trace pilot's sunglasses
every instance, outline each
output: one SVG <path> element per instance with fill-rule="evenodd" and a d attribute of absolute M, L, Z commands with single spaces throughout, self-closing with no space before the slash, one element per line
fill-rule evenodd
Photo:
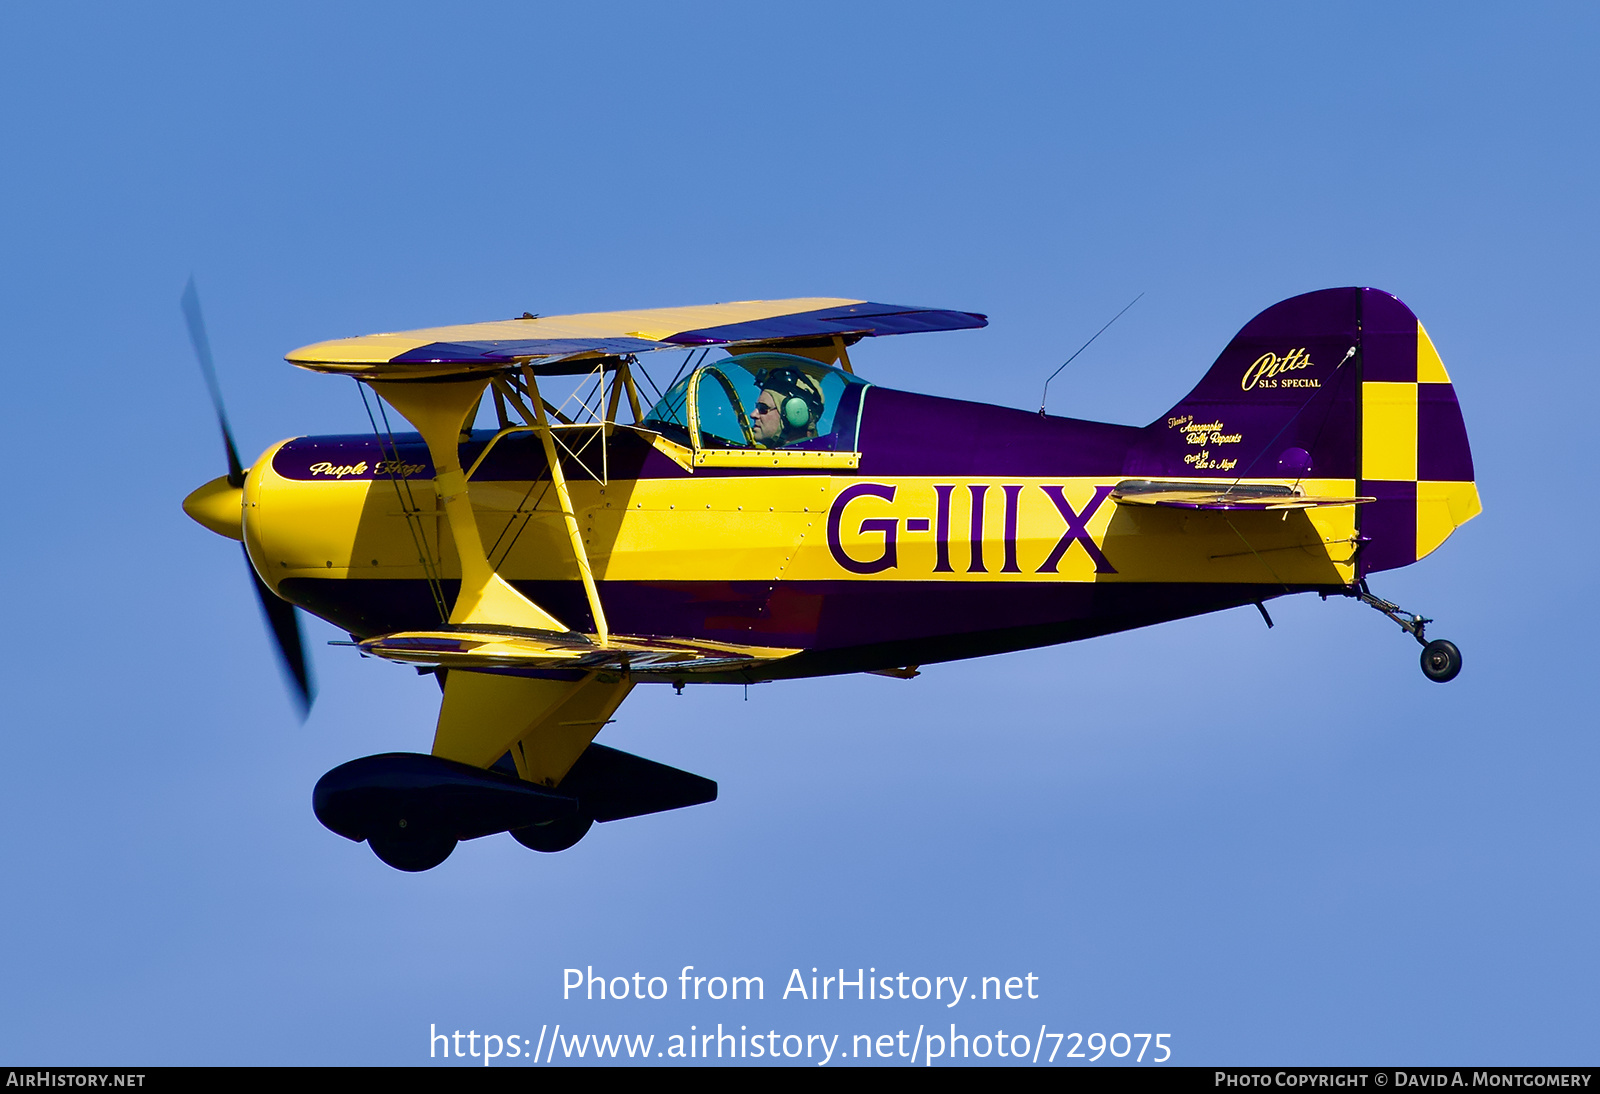
<path fill-rule="evenodd" d="M 757 402 L 754 407 L 755 412 L 758 416 L 767 414 L 776 411 L 777 407 L 763 402 Z"/>

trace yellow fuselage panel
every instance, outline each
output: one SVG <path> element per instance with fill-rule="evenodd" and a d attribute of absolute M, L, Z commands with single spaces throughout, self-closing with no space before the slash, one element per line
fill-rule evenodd
<path fill-rule="evenodd" d="M 1010 478 L 993 480 L 771 474 L 569 483 L 583 541 L 597 580 L 618 582 L 777 581 L 1241 582 L 1327 585 L 1353 581 L 1354 505 L 1270 513 L 1117 506 L 1108 496 L 1115 480 Z M 429 480 L 292 481 L 273 471 L 270 451 L 255 467 L 246 486 L 245 533 L 250 553 L 271 586 L 288 577 L 458 579 L 461 572 L 451 536 Z M 480 535 L 495 570 L 511 581 L 576 581 L 579 574 L 550 483 L 492 481 L 469 486 Z M 1308 494 L 1353 494 L 1351 480 L 1308 480 L 1298 483 Z"/>

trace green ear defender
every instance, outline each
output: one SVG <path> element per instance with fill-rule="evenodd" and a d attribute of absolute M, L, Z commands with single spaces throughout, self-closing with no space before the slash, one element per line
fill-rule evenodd
<path fill-rule="evenodd" d="M 756 371 L 754 378 L 759 390 L 771 392 L 776 399 L 776 409 L 786 431 L 807 431 L 816 424 L 823 411 L 823 394 L 817 382 L 792 365 Z"/>
<path fill-rule="evenodd" d="M 811 418 L 810 410 L 805 400 L 797 396 L 789 396 L 783 400 L 782 407 L 783 419 L 789 427 L 797 429 L 809 426 Z"/>

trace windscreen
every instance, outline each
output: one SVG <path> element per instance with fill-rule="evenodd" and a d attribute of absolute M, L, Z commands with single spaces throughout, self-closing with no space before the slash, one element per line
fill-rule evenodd
<path fill-rule="evenodd" d="M 645 417 L 643 424 L 671 439 L 703 449 L 798 449 L 854 452 L 860 403 L 867 384 L 837 369 L 791 354 L 755 353 L 731 357 L 703 364 L 692 375 L 673 385 Z M 691 420 L 698 425 L 698 435 L 690 438 Z"/>

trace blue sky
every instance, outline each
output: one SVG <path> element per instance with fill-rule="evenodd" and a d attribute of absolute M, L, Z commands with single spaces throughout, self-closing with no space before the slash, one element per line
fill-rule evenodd
<path fill-rule="evenodd" d="M 1 1058 L 32 1063 L 427 1063 L 429 1026 L 536 1037 L 542 1026 L 666 1036 L 722 1024 L 851 1035 L 948 1024 L 1063 1032 L 1169 1032 L 1174 1063 L 1571 1063 L 1595 1057 L 1596 746 L 1590 687 L 1596 522 L 1582 486 L 1592 461 L 1596 271 L 1594 10 L 1582 5 L 1478 6 L 818 5 L 10 5 L 3 13 L 0 309 L 11 333 L 0 445 L 11 491 L 1 552 L 10 598 L 0 666 L 9 711 L 0 738 Z M 403 876 L 316 824 L 308 802 L 317 776 L 350 757 L 427 746 L 438 697 L 430 682 L 321 643 L 342 635 L 311 625 L 320 701 L 304 727 L 294 722 L 236 549 L 183 518 L 179 500 L 224 465 L 176 301 L 191 272 L 199 283 L 232 420 L 247 460 L 283 436 L 360 429 L 365 417 L 350 385 L 291 369 L 282 353 L 321 338 L 487 318 L 771 297 L 836 295 L 984 311 L 988 330 L 884 340 L 852 355 L 873 382 L 1029 408 L 1055 365 L 1133 296 L 1147 296 L 1051 386 L 1053 411 L 1141 425 L 1178 400 L 1245 320 L 1280 298 L 1331 285 L 1370 284 L 1399 294 L 1426 324 L 1458 386 L 1486 511 L 1426 561 L 1375 583 L 1463 648 L 1465 671 L 1446 688 L 1423 679 L 1409 638 L 1351 602 L 1276 601 L 1271 632 L 1247 609 L 1069 646 L 932 668 L 911 683 L 868 676 L 737 689 L 640 689 L 602 740 L 719 780 L 717 804 L 599 828 L 572 853 L 536 857 L 502 836 L 468 844 L 431 874 Z M 970 976 L 1037 974 L 1041 999 L 990 1004 L 810 1004 L 775 998 L 793 967 Z M 561 1001 L 563 968 L 764 975 L 769 997 L 759 1005 Z"/>

